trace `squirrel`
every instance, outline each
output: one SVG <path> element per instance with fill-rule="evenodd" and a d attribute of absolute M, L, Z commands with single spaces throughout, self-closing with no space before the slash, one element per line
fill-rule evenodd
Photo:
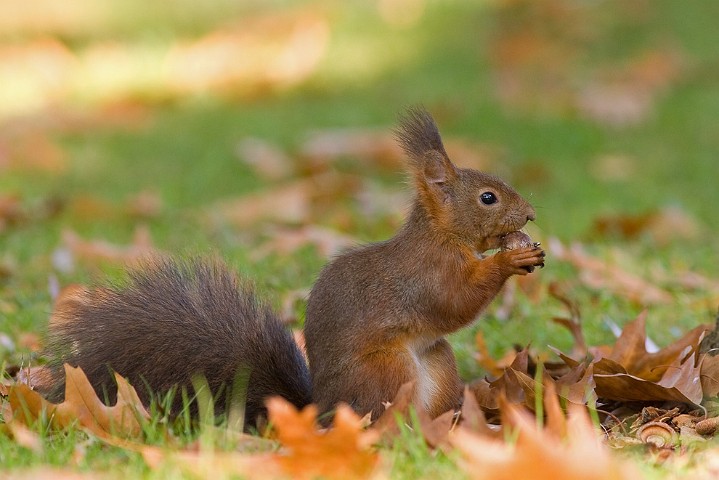
<path fill-rule="evenodd" d="M 536 218 L 534 208 L 513 189 L 497 177 L 471 169 L 458 168 L 449 160 L 433 117 L 423 107 L 411 107 L 401 116 L 394 135 L 408 157 L 415 195 L 408 218 L 396 235 L 386 241 L 360 246 L 336 257 L 325 266 L 309 294 L 304 329 L 307 360 L 275 312 L 258 298 L 250 285 L 217 259 L 154 259 L 130 270 L 126 284 L 76 289 L 60 298 L 48 326 L 49 386 L 47 396 L 58 401 L 64 395 L 63 363 L 82 367 L 94 389 L 112 402 L 116 394 L 112 370 L 125 377 L 136 387 L 143 403 L 177 388 L 191 390 L 195 375 L 205 376 L 220 413 L 229 405 L 228 391 L 240 375 L 245 381 L 245 421 L 250 427 L 265 413 L 264 400 L 273 394 L 282 396 L 299 408 L 315 402 L 326 419 L 340 401 L 348 404 L 359 414 L 378 418 L 403 384 L 414 381 L 414 400 L 434 417 L 461 405 L 462 386 L 451 347 L 444 336 L 470 324 L 498 293 L 507 279 L 514 275 L 525 275 L 544 262 L 544 252 L 537 244 L 502 250 L 486 257 L 483 253 L 501 246 L 503 238 Z M 183 408 L 183 396 L 175 394 L 173 410 Z"/>

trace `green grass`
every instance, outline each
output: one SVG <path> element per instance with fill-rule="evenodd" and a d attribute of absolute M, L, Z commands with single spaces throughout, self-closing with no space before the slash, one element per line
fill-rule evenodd
<path fill-rule="evenodd" d="M 28 206 L 54 195 L 69 200 L 84 194 L 116 203 L 145 188 L 159 193 L 166 207 L 159 217 L 146 222 L 158 247 L 171 252 L 217 252 L 253 280 L 275 305 L 285 292 L 311 285 L 325 259 L 309 248 L 289 257 L 273 255 L 256 262 L 242 232 L 231 228 L 210 229 L 201 223 L 199 211 L 218 200 L 270 188 L 233 153 L 236 143 L 245 136 L 260 137 L 293 152 L 311 130 L 340 127 L 391 127 L 397 112 L 408 104 L 423 103 L 437 115 L 443 135 L 466 138 L 495 148 L 512 183 L 537 206 L 536 232 L 542 237 L 585 241 L 593 254 L 606 258 L 618 247 L 633 260 L 626 268 L 649 278 L 652 264 L 714 276 L 719 263 L 717 166 L 719 91 L 714 86 L 717 70 L 715 19 L 718 13 L 715 2 L 652 1 L 644 17 L 623 14 L 621 1 L 600 2 L 604 6 L 576 78 L 585 78 L 592 66 L 623 61 L 644 50 L 670 46 L 682 52 L 684 65 L 678 80 L 657 98 L 653 114 L 640 124 L 620 127 L 601 126 L 571 112 L 509 109 L 495 97 L 487 47 L 497 28 L 497 13 L 491 2 L 429 1 L 421 22 L 407 29 L 394 29 L 382 22 L 372 4 L 320 5 L 332 20 L 332 35 L 328 53 L 317 71 L 306 83 L 289 91 L 242 100 L 202 97 L 151 105 L 152 121 L 139 129 L 105 128 L 52 134 L 69 155 L 69 169 L 60 174 L 0 170 L 0 192 L 20 194 Z M 23 332 L 43 332 L 52 307 L 47 285 L 51 276 L 62 284 L 91 281 L 104 275 L 86 267 L 69 274 L 55 272 L 50 259 L 64 229 L 71 228 L 85 237 L 128 243 L 137 221 L 120 218 L 85 218 L 65 212 L 53 218 L 29 222 L 0 231 L 0 258 L 16 265 L 11 276 L 0 280 L 0 331 L 16 342 Z M 169 44 L 177 38 L 205 33 L 231 15 L 268 7 L 241 8 L 227 1 L 210 8 L 183 1 L 181 8 L 164 1 L 141 16 L 139 3 L 114 2 L 105 21 L 79 34 L 61 36 L 74 48 L 108 38 L 123 41 Z M 499 321 L 492 308 L 478 323 L 452 336 L 462 374 L 469 380 L 483 374 L 472 358 L 474 333 L 480 329 L 497 356 L 514 344 L 571 348 L 571 337 L 549 319 L 564 313 L 560 304 L 548 297 L 536 305 L 520 295 L 512 319 Z M 72 466 L 81 470 L 123 471 L 131 477 L 160 478 L 136 455 L 86 439 L 82 432 L 43 433 L 44 452 L 36 455 L 0 434 L 0 465 L 15 469 L 41 465 Z M 659 246 L 649 240 L 593 239 L 590 230 L 593 220 L 602 214 L 637 214 L 674 204 L 698 219 L 705 231 L 697 240 Z M 673 304 L 650 307 L 648 334 L 662 345 L 699 322 L 711 321 L 718 299 L 707 294 L 678 292 Z M 579 300 L 590 345 L 612 341 L 605 317 L 623 325 L 643 308 L 607 292 L 594 292 L 578 285 L 570 292 Z M 408 435 L 388 454 L 393 463 L 392 478 L 458 476 L 456 468 L 444 455 L 428 451 L 415 436 Z M 633 159 L 636 173 L 625 182 L 599 182 L 588 172 L 596 157 L 621 154 Z M 385 219 L 357 219 L 349 233 L 366 242 L 390 236 L 394 225 Z M 401 171 L 391 176 L 354 164 L 353 174 L 380 179 L 387 189 L 406 188 Z M 537 274 L 545 281 L 575 279 L 574 269 L 551 261 Z M 0 361 L 16 365 L 31 357 L 26 348 L 7 351 L 0 348 Z M 76 448 L 87 449 L 82 461 L 76 466 L 71 457 Z M 276 8 L 301 2 L 271 2 Z"/>

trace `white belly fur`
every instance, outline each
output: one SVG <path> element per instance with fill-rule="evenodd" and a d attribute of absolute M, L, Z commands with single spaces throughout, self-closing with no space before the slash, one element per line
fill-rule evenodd
<path fill-rule="evenodd" d="M 408 348 L 415 365 L 416 377 L 417 379 L 415 387 L 416 398 L 425 409 L 430 409 L 433 400 L 436 396 L 438 392 L 438 384 L 432 376 L 432 372 L 427 364 L 426 359 L 423 363 L 422 358 L 427 349 L 434 342 L 422 342 L 421 344 Z"/>

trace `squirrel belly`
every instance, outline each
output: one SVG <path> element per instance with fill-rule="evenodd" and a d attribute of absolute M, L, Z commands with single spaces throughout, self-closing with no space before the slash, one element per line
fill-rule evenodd
<path fill-rule="evenodd" d="M 252 289 L 217 259 L 176 260 L 163 258 L 153 260 L 129 271 L 129 279 L 125 285 L 81 290 L 56 306 L 49 325 L 48 344 L 51 360 L 48 366 L 55 380 L 49 398 L 57 401 L 63 397 L 64 381 L 63 362 L 82 368 L 96 392 L 113 402 L 117 391 L 111 371 L 126 377 L 136 389 L 143 403 L 148 404 L 154 395 L 163 395 L 175 388 L 172 409 L 176 414 L 183 406 L 181 388 L 193 395 L 192 379 L 199 374 L 206 379 L 215 399 L 215 412 L 221 412 L 226 408 L 232 386 L 238 381 L 246 384 L 244 396 L 246 425 L 251 425 L 265 412 L 264 401 L 270 395 L 281 395 L 300 408 L 312 402 L 310 378 L 304 358 L 290 333 L 271 309 L 258 300 Z"/>

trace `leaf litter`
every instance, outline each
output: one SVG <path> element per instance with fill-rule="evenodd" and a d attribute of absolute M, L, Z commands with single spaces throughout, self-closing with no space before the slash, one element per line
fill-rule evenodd
<path fill-rule="evenodd" d="M 252 478 L 274 478 L 280 476 L 296 478 L 364 478 L 387 475 L 388 469 L 382 450 L 408 429 L 425 440 L 429 448 L 458 452 L 470 478 L 500 478 L 506 471 L 518 475 L 524 468 L 556 458 L 554 469 L 536 472 L 535 478 L 635 478 L 632 467 L 608 451 L 612 449 L 642 449 L 658 462 L 678 462 L 697 445 L 705 443 L 717 431 L 719 406 L 713 399 L 719 391 L 719 356 L 715 356 L 719 341 L 709 325 L 700 325 L 662 349 L 647 351 L 646 311 L 626 325 L 613 345 L 588 346 L 582 331 L 581 311 L 564 284 L 550 284 L 548 291 L 569 313 L 552 319 L 569 330 L 575 344 L 568 354 L 556 351 L 559 361 L 549 361 L 526 348 L 495 359 L 490 354 L 481 335 L 477 336 L 477 359 L 489 375 L 468 385 L 461 410 L 431 418 L 420 406 L 412 404 L 412 384 L 404 386 L 376 422 L 368 426 L 347 407 L 340 408 L 330 429 L 320 428 L 314 406 L 299 412 L 278 398 L 268 402 L 272 430 L 265 432 L 268 443 L 258 452 L 204 449 L 200 446 L 162 448 L 147 444 L 142 428 L 149 415 L 132 388 L 120 376 L 116 379 L 121 386 L 117 405 L 107 407 L 98 398 L 80 370 L 66 367 L 68 378 L 65 400 L 57 405 L 42 398 L 42 367 L 29 368 L 14 384 L 2 385 L 4 433 L 32 450 L 38 448 L 33 426 L 38 419 L 46 419 L 54 429 L 75 425 L 106 443 L 141 453 L 151 468 L 168 463 L 193 474 L 243 475 Z M 592 430 L 587 411 L 591 413 L 602 430 Z"/>

